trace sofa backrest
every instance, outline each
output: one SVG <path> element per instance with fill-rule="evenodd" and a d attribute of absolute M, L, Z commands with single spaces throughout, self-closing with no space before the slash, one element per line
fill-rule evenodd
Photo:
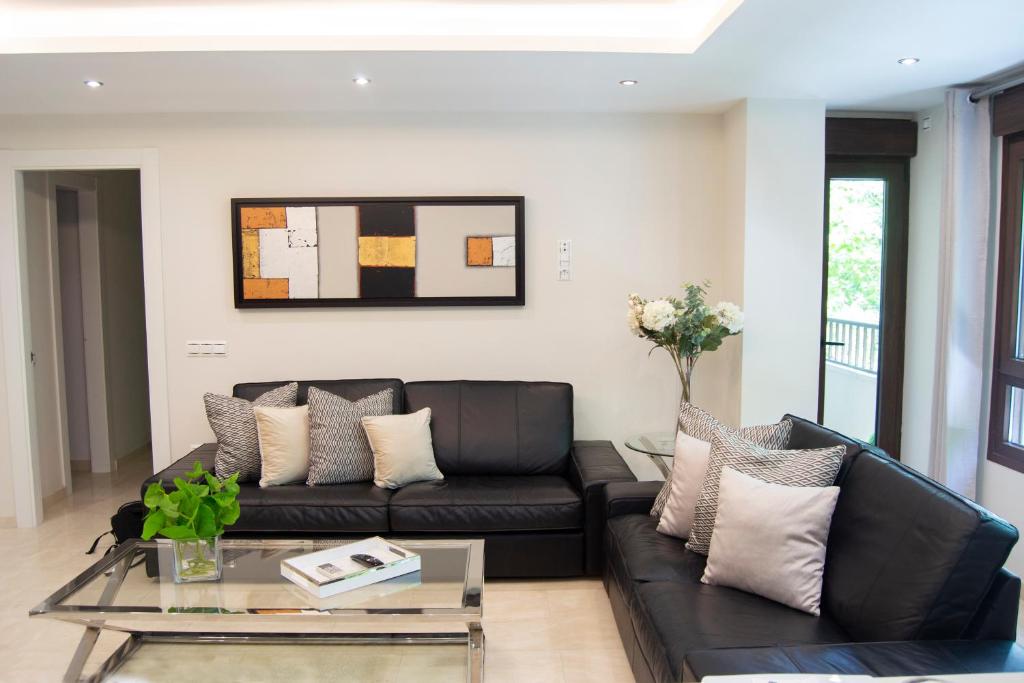
<path fill-rule="evenodd" d="M 437 466 L 446 475 L 515 475 L 560 474 L 566 472 L 573 435 L 573 387 L 567 383 L 536 382 L 459 381 L 427 381 L 405 383 L 405 412 L 414 412 L 426 407 L 431 409 L 431 429 Z"/>
<path fill-rule="evenodd" d="M 840 485 L 854 458 L 864 450 L 874 450 L 878 453 L 882 453 L 865 443 L 847 436 L 809 420 L 789 414 L 782 418 L 792 420 L 793 426 L 788 449 L 812 449 L 829 447 L 843 444 L 847 450 L 839 472 L 836 478 L 836 484 Z"/>
<path fill-rule="evenodd" d="M 973 619 L 1018 537 L 1017 529 L 969 500 L 883 454 L 863 450 L 854 457 L 844 477 L 830 529 L 823 586 L 822 607 L 855 640 L 866 641 L 961 638 L 967 636 Z"/>
<path fill-rule="evenodd" d="M 388 388 L 393 389 L 393 413 L 402 413 L 403 383 L 398 379 L 342 379 L 340 380 L 320 380 L 298 381 L 297 405 L 304 405 L 307 401 L 309 387 L 313 386 L 351 401 L 355 401 Z M 233 395 L 250 401 L 271 390 L 288 383 L 293 380 L 241 383 L 234 386 Z"/>

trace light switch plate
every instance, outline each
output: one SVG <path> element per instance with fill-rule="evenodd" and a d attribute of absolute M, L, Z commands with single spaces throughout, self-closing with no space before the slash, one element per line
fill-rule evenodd
<path fill-rule="evenodd" d="M 559 240 L 557 252 L 557 277 L 558 281 L 572 281 L 572 240 Z"/>
<path fill-rule="evenodd" d="M 222 357 L 227 355 L 227 343 L 224 341 L 186 341 L 186 353 L 188 356 L 201 357 Z"/>

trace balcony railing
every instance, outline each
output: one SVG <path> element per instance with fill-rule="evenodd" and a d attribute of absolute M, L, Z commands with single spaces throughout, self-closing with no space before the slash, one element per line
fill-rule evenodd
<path fill-rule="evenodd" d="M 878 373 L 880 333 L 878 325 L 828 317 L 826 321 L 826 342 L 825 357 L 828 362 L 874 374 Z"/>

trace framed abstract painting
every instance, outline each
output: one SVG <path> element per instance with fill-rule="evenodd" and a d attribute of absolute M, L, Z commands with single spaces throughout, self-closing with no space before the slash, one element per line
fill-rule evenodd
<path fill-rule="evenodd" d="M 235 308 L 524 305 L 524 197 L 499 197 L 232 199 Z"/>

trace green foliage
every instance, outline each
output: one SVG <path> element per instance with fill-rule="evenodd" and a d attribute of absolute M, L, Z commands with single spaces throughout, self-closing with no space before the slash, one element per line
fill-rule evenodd
<path fill-rule="evenodd" d="M 241 509 L 236 499 L 240 489 L 237 483 L 238 473 L 222 481 L 218 479 L 203 468 L 200 461 L 196 461 L 192 470 L 186 473 L 184 478 L 174 477 L 175 490 L 169 493 L 164 490 L 162 482 L 154 483 L 147 488 L 143 502 L 149 511 L 145 517 L 142 538 L 148 540 L 158 534 L 172 540 L 193 540 L 210 538 L 222 535 L 225 527 L 236 523 Z"/>
<path fill-rule="evenodd" d="M 883 180 L 837 180 L 830 182 L 829 199 L 829 247 L 827 308 L 829 316 L 840 317 L 849 316 L 865 320 L 877 320 L 880 309 L 884 203 L 885 199 Z"/>

